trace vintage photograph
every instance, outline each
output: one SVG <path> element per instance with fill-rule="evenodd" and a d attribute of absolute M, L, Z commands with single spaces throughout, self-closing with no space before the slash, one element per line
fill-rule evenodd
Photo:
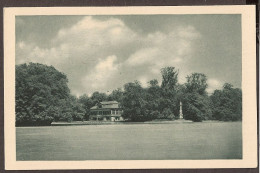
<path fill-rule="evenodd" d="M 242 65 L 241 54 L 241 15 L 229 15 L 134 15 L 120 16 L 115 15 L 97 16 L 16 16 L 16 84 L 16 144 L 17 160 L 115 160 L 202 159 L 242 159 L 242 110 L 241 69 Z M 19 127 L 21 126 L 36 126 L 34 127 Z"/>
<path fill-rule="evenodd" d="M 65 161 L 154 160 L 243 160 L 245 156 L 243 129 L 246 116 L 243 105 L 244 97 L 243 59 L 242 22 L 243 14 L 230 14 L 122 14 L 53 15 L 18 15 L 14 16 L 15 32 L 15 58 L 14 62 L 15 70 L 15 123 L 15 160 L 21 163 L 25 161 Z"/>

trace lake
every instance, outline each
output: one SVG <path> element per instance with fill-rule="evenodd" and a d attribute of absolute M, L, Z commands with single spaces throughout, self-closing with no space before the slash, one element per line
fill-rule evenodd
<path fill-rule="evenodd" d="M 126 124 L 104 125 L 61 126 L 39 127 L 16 127 L 16 156 L 17 160 L 168 160 L 183 159 L 187 160 L 194 159 L 242 159 L 242 122 L 203 122 L 201 123 L 150 124 Z"/>

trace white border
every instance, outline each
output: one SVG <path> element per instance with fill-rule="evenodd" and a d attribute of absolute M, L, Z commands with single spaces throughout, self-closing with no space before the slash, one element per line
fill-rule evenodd
<path fill-rule="evenodd" d="M 255 14 L 255 6 L 249 5 L 240 5 L 238 6 L 193 6 L 171 7 L 166 6 L 162 7 L 72 7 L 33 7 L 11 8 L 4 8 L 4 97 L 5 153 L 5 170 L 27 170 L 50 169 L 129 169 L 162 168 L 250 168 L 257 167 L 257 116 L 256 93 L 256 69 Z M 132 160 L 108 161 L 16 161 L 15 128 L 15 16 L 24 15 L 128 15 L 131 14 L 137 14 L 141 15 L 154 14 L 242 14 L 242 76 L 243 110 L 242 135 L 243 135 L 243 159 L 239 160 L 151 160 L 142 160 L 138 161 Z"/>

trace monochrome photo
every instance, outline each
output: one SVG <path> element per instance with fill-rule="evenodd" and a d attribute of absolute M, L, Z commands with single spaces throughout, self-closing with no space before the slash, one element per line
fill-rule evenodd
<path fill-rule="evenodd" d="M 256 164 L 256 154 L 249 149 L 256 152 L 256 106 L 256 101 L 253 99 L 256 85 L 254 75 L 255 52 L 244 45 L 249 42 L 253 35 L 245 36 L 245 31 L 250 25 L 245 26 L 244 18 L 253 14 L 251 8 L 240 6 L 230 10 L 218 8 L 208 11 L 203 7 L 201 12 L 180 12 L 177 7 L 141 8 L 133 8 L 136 13 L 126 12 L 120 8 L 105 8 L 109 11 L 104 13 L 104 8 L 90 8 L 80 11 L 81 8 L 72 8 L 73 13 L 56 10 L 49 9 L 50 13 L 20 11 L 12 17 L 13 50 L 12 73 L 10 79 L 13 83 L 11 99 L 13 109 L 12 124 L 13 145 L 6 152 L 13 151 L 12 164 L 26 164 L 42 161 L 51 164 L 57 161 L 65 164 L 72 160 L 81 164 L 93 161 L 115 168 L 116 162 L 129 161 L 124 168 L 134 168 L 133 160 L 143 166 L 154 163 L 155 168 L 160 168 L 164 161 L 167 167 L 177 167 L 177 161 L 184 165 L 187 160 L 193 168 L 196 163 L 203 163 L 197 167 L 208 167 L 206 163 L 219 163 L 215 167 L 244 167 Z M 88 165 L 71 168 L 94 168 Z M 254 161 L 249 164 L 245 163 L 251 159 Z M 110 165 L 103 161 L 111 161 Z M 58 15 L 54 15 L 55 10 Z"/>

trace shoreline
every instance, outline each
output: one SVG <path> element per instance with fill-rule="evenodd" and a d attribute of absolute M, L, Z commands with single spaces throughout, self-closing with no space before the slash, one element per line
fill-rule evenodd
<path fill-rule="evenodd" d="M 195 122 L 188 120 L 174 120 L 172 121 L 168 120 L 163 120 L 161 121 L 155 121 L 137 122 L 131 122 L 119 121 L 113 122 L 109 121 L 103 122 L 105 121 L 84 121 L 64 122 L 54 122 L 50 125 L 53 126 L 67 126 L 92 125 L 120 125 L 125 124 L 123 125 L 138 124 L 176 124 L 193 123 L 219 123 L 230 122 L 234 122 L 232 121 L 226 121 L 208 120 L 200 122 Z M 233 121 L 236 122 L 242 122 L 240 121 Z"/>
<path fill-rule="evenodd" d="M 200 123 L 227 123 L 234 122 L 232 123 L 241 122 L 243 121 L 225 121 L 211 120 L 207 120 L 200 122 L 194 122 L 190 120 L 158 120 L 156 121 L 137 122 L 121 121 L 117 121 L 113 122 L 109 121 L 82 121 L 64 122 L 54 122 L 50 124 L 52 125 L 38 126 L 16 126 L 16 128 L 31 127 L 42 127 L 61 126 L 77 126 L 94 125 L 123 125 L 142 124 L 188 124 L 195 123 L 193 124 Z"/>

